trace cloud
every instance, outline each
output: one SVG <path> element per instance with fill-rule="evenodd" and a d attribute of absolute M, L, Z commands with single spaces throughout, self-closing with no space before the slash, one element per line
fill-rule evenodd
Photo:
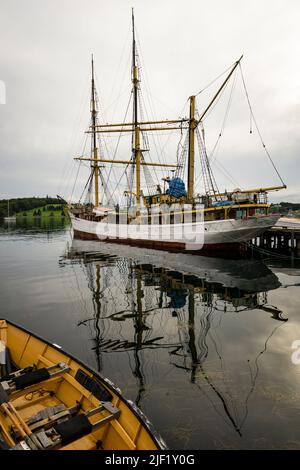
<path fill-rule="evenodd" d="M 288 9 L 285 0 L 241 2 L 237 0 L 212 0 L 208 3 L 194 0 L 184 4 L 180 0 L 128 1 L 115 0 L 111 2 L 89 0 L 88 5 L 83 0 L 25 1 L 3 1 L 0 22 L 3 47 L 0 52 L 0 78 L 6 85 L 6 105 L 0 105 L 0 156 L 1 160 L 0 197 L 55 194 L 62 185 L 61 180 L 72 164 L 72 157 L 81 153 L 85 130 L 89 120 L 90 56 L 94 52 L 101 108 L 106 110 L 105 119 L 123 119 L 130 92 L 130 60 L 131 6 L 135 7 L 138 43 L 141 47 L 141 58 L 144 64 L 142 85 L 146 97 L 148 89 L 157 118 L 177 117 L 191 94 L 196 93 L 244 53 L 243 67 L 254 110 L 266 143 L 285 181 L 290 188 L 286 194 L 298 201 L 299 139 L 297 128 L 299 113 L 299 86 L 298 81 L 300 61 L 297 49 L 299 42 L 298 20 L 300 7 L 298 0 L 290 0 Z M 243 185 L 264 184 L 274 177 L 260 155 L 248 138 L 249 115 L 244 98 L 236 98 L 217 160 Z M 211 149 L 222 119 L 215 108 L 216 117 L 207 120 L 207 139 Z M 198 96 L 198 108 L 203 109 L 205 95 Z M 220 186 L 228 184 L 219 171 Z M 123 158 L 126 151 L 125 146 L 121 146 Z M 176 160 L 172 155 L 166 151 L 168 158 Z"/>

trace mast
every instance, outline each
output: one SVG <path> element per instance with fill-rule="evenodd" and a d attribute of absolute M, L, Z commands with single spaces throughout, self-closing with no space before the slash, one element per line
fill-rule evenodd
<path fill-rule="evenodd" d="M 195 130 L 219 95 L 229 80 L 236 68 L 239 64 L 243 56 L 241 56 L 239 60 L 235 63 L 230 72 L 221 86 L 207 107 L 198 120 L 195 119 L 195 96 L 190 96 L 190 104 L 189 127 L 189 136 L 188 159 L 188 195 L 187 197 L 189 202 L 192 202 L 194 193 L 194 173 L 195 151 Z"/>
<path fill-rule="evenodd" d="M 99 204 L 99 172 L 98 159 L 97 138 L 96 133 L 97 115 L 95 86 L 94 73 L 94 67 L 93 54 L 92 57 L 92 79 L 91 102 L 91 106 L 92 128 L 92 163 L 93 161 L 92 167 L 92 171 L 94 176 L 95 198 L 95 206 L 97 207 Z"/>
<path fill-rule="evenodd" d="M 194 192 L 194 172 L 195 150 L 195 131 L 196 127 L 195 112 L 195 96 L 190 96 L 190 105 L 189 128 L 189 136 L 188 159 L 188 201 L 191 202 L 193 198 Z"/>
<path fill-rule="evenodd" d="M 134 159 L 136 167 L 136 193 L 137 209 L 138 211 L 140 206 L 141 186 L 140 182 L 141 172 L 141 160 L 140 137 L 140 128 L 138 124 L 138 85 L 139 81 L 138 76 L 138 68 L 136 64 L 136 49 L 135 34 L 134 15 L 134 11 L 132 7 L 132 35 L 133 40 L 132 47 L 132 72 L 133 94 L 133 119 L 134 141 Z"/>
<path fill-rule="evenodd" d="M 214 96 L 207 107 L 201 115 L 198 120 L 197 125 L 198 125 L 211 107 L 223 89 L 229 80 L 235 70 L 240 63 L 243 57 L 243 54 L 238 61 L 237 60 L 233 66 L 233 67 L 223 83 Z"/>
<path fill-rule="evenodd" d="M 138 127 L 137 126 L 138 120 L 138 107 L 137 109 L 138 101 L 138 70 L 136 64 L 136 48 L 135 35 L 134 14 L 134 10 L 132 7 L 132 33 L 133 37 L 132 48 L 132 72 L 133 94 L 134 95 L 133 102 L 133 116 L 134 128 Z"/>

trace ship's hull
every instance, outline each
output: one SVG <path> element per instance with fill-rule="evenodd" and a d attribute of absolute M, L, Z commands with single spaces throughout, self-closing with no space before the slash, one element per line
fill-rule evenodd
<path fill-rule="evenodd" d="M 71 220 L 75 238 L 104 241 L 172 251 L 199 251 L 203 249 L 228 249 L 236 247 L 256 237 L 274 225 L 280 216 L 274 215 L 270 215 L 238 220 L 230 219 L 215 221 L 209 221 L 190 224 L 190 233 L 186 231 L 184 224 L 177 224 L 176 230 L 177 236 L 172 239 L 163 238 L 158 236 L 161 226 L 157 225 L 145 230 L 143 226 L 131 225 L 120 231 L 120 226 L 116 224 L 108 224 L 104 222 L 96 222 L 77 217 L 70 213 Z M 203 236 L 195 237 L 197 241 L 193 241 L 193 234 L 197 233 L 197 229 Z M 185 232 L 185 237 L 181 239 L 177 234 Z"/>

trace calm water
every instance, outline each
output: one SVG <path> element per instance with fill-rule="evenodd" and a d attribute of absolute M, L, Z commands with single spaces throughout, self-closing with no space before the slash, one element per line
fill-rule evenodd
<path fill-rule="evenodd" d="M 68 227 L 53 222 L 51 226 L 0 226 L 0 316 L 14 321 L 47 339 L 58 344 L 110 378 L 121 388 L 125 396 L 135 401 L 151 420 L 171 449 L 247 449 L 300 448 L 300 366 L 292 363 L 292 342 L 300 338 L 300 265 L 281 257 L 264 260 L 229 260 L 168 253 L 85 241 L 73 241 Z"/>

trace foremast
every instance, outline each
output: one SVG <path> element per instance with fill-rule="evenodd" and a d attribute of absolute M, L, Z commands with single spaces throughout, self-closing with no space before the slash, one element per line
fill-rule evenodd
<path fill-rule="evenodd" d="M 92 153 L 91 166 L 92 174 L 94 179 L 95 201 L 95 207 L 99 207 L 99 168 L 98 159 L 97 136 L 96 128 L 97 124 L 97 116 L 96 93 L 94 74 L 94 65 L 93 54 L 92 57 L 92 70 L 91 93 L 91 109 L 92 131 L 91 135 L 92 139 Z"/>
<path fill-rule="evenodd" d="M 136 173 L 136 199 L 137 211 L 139 212 L 140 208 L 141 188 L 141 157 L 140 134 L 140 128 L 138 124 L 138 92 L 139 82 L 138 71 L 138 67 L 136 63 L 136 49 L 135 32 L 134 15 L 134 11 L 132 7 L 132 72 L 133 94 L 133 138 L 133 151 Z"/>

